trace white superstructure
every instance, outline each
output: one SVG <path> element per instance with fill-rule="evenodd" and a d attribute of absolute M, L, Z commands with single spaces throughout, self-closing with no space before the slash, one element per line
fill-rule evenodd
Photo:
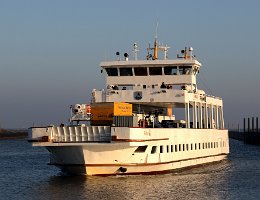
<path fill-rule="evenodd" d="M 221 98 L 208 95 L 197 87 L 196 77 L 202 65 L 194 56 L 192 48 L 185 48 L 175 60 L 169 60 L 167 54 L 169 46 L 159 46 L 156 38 L 152 49 L 149 45 L 146 60 L 137 60 L 137 43 L 134 44 L 134 60 L 130 60 L 127 53 L 124 54 L 125 59 L 120 60 L 120 52 L 116 53 L 118 61 L 101 62 L 100 66 L 106 74 L 106 88 L 102 90 L 92 90 L 92 101 L 90 105 L 78 104 L 71 106 L 72 113 L 70 125 L 39 127 L 30 127 L 29 132 L 29 139 L 33 146 L 45 146 L 50 153 L 50 164 L 72 173 L 92 175 L 144 174 L 149 173 L 164 173 L 176 169 L 194 166 L 225 159 L 229 152 L 228 131 L 224 128 L 223 103 Z M 163 51 L 163 60 L 158 59 L 158 51 Z M 150 54 L 149 50 L 153 50 L 153 55 Z"/>

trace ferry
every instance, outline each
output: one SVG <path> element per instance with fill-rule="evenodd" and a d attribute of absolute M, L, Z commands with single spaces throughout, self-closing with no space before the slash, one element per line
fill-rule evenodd
<path fill-rule="evenodd" d="M 59 167 L 62 171 L 71 173 L 97 176 L 151 174 L 167 173 L 176 170 L 220 161 L 227 158 L 229 151 L 229 145 L 228 130 L 224 127 L 223 104 L 222 98 L 206 94 L 203 90 L 198 89 L 196 77 L 201 69 L 201 64 L 193 53 L 193 47 L 186 47 L 177 54 L 177 59 L 168 59 L 168 51 L 171 47 L 160 45 L 156 36 L 153 46 L 147 46 L 147 56 L 142 60 L 138 60 L 138 48 L 135 42 L 133 46 L 133 58 L 130 59 L 129 54 L 117 52 L 114 61 L 100 62 L 101 72 L 105 73 L 106 81 L 105 90 L 93 89 L 91 103 L 70 105 L 71 113 L 69 124 L 51 125 L 44 127 L 30 127 L 28 140 L 33 146 L 46 147 L 50 155 L 50 160 L 49 164 Z"/>

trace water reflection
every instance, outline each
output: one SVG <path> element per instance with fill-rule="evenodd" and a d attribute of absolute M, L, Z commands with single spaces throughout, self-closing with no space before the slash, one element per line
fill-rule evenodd
<path fill-rule="evenodd" d="M 36 186 L 34 192 L 41 195 L 41 199 L 47 199 L 51 198 L 58 199 L 87 199 L 164 199 L 203 199 L 207 198 L 216 199 L 226 199 L 226 184 L 228 184 L 228 177 L 226 175 L 230 168 L 230 161 L 223 161 L 213 166 L 209 165 L 199 168 L 188 170 L 182 172 L 163 175 L 137 176 L 127 176 L 101 177 L 69 176 L 65 176 L 64 174 L 60 174 L 57 176 L 53 176 L 49 178 L 46 184 Z"/>
<path fill-rule="evenodd" d="M 0 199 L 116 199 L 209 199 L 260 199 L 260 147 L 244 145 L 243 143 L 235 141 L 231 141 L 231 152 L 229 159 L 212 165 L 206 165 L 188 170 L 162 175 L 152 175 L 100 177 L 69 176 L 62 173 L 55 167 L 46 165 L 49 159 L 48 152 L 43 148 L 32 148 L 27 142 L 21 141 L 0 141 L 0 170 L 2 174 L 0 177 Z"/>

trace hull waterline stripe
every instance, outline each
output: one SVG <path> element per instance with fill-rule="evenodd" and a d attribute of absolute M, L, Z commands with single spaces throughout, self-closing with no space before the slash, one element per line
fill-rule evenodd
<path fill-rule="evenodd" d="M 149 163 L 128 163 L 108 164 L 66 164 L 52 163 L 47 164 L 49 165 L 64 166 L 71 167 L 97 167 L 114 166 L 145 166 L 160 165 L 174 163 L 184 161 L 200 159 L 205 158 L 228 155 L 227 153 L 224 153 L 220 154 L 212 155 L 208 156 L 198 157 L 185 159 L 172 161 L 167 162 Z"/>
<path fill-rule="evenodd" d="M 122 173 L 106 174 L 92 174 L 92 176 L 100 176 L 102 177 L 113 176 L 122 175 L 120 176 L 133 175 L 152 175 L 165 174 L 178 171 L 178 172 L 183 171 L 188 169 L 192 169 L 201 166 L 205 165 L 204 166 L 208 165 L 212 163 L 215 163 L 223 161 L 224 160 L 217 160 L 219 161 L 215 161 L 204 163 L 198 164 L 184 167 L 172 169 L 158 171 L 154 171 L 140 172 L 129 172 Z"/>

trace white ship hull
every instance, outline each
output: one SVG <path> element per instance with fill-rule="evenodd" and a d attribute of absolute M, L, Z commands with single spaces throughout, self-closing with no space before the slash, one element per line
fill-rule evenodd
<path fill-rule="evenodd" d="M 127 52 L 124 55 L 126 60 L 120 60 L 120 52 L 116 53 L 118 60 L 101 62 L 99 67 L 107 74 L 105 88 L 101 90 L 93 89 L 90 105 L 82 104 L 76 104 L 70 107 L 71 111 L 70 123 L 67 127 L 60 123 L 60 126 L 38 127 L 31 127 L 29 134 L 29 140 L 36 146 L 45 146 L 50 152 L 50 164 L 55 165 L 66 171 L 77 174 L 98 175 L 139 174 L 168 172 L 174 170 L 219 161 L 226 158 L 229 153 L 228 131 L 224 127 L 223 102 L 221 98 L 206 94 L 203 90 L 198 89 L 196 77 L 201 68 L 201 64 L 194 56 L 192 47 L 181 50 L 176 59 L 171 60 L 167 59 L 167 52 L 169 47 L 160 45 L 155 37 L 154 48 L 148 48 L 147 60 L 137 60 L 138 45 L 134 44 L 135 60 L 129 60 Z M 164 51 L 164 59 L 158 60 L 158 51 Z M 153 50 L 153 57 L 148 51 Z"/>
<path fill-rule="evenodd" d="M 113 141 L 111 143 L 93 142 L 84 142 L 68 143 L 70 142 L 58 143 L 52 142 L 34 143 L 38 146 L 46 146 L 50 153 L 50 164 L 58 167 L 73 174 L 102 175 L 113 175 L 148 174 L 165 173 L 177 169 L 185 168 L 218 161 L 225 159 L 229 152 L 228 131 L 226 130 L 207 129 L 163 128 L 130 128 L 117 127 L 112 132 Z M 116 132 L 118 135 L 115 137 Z"/>

